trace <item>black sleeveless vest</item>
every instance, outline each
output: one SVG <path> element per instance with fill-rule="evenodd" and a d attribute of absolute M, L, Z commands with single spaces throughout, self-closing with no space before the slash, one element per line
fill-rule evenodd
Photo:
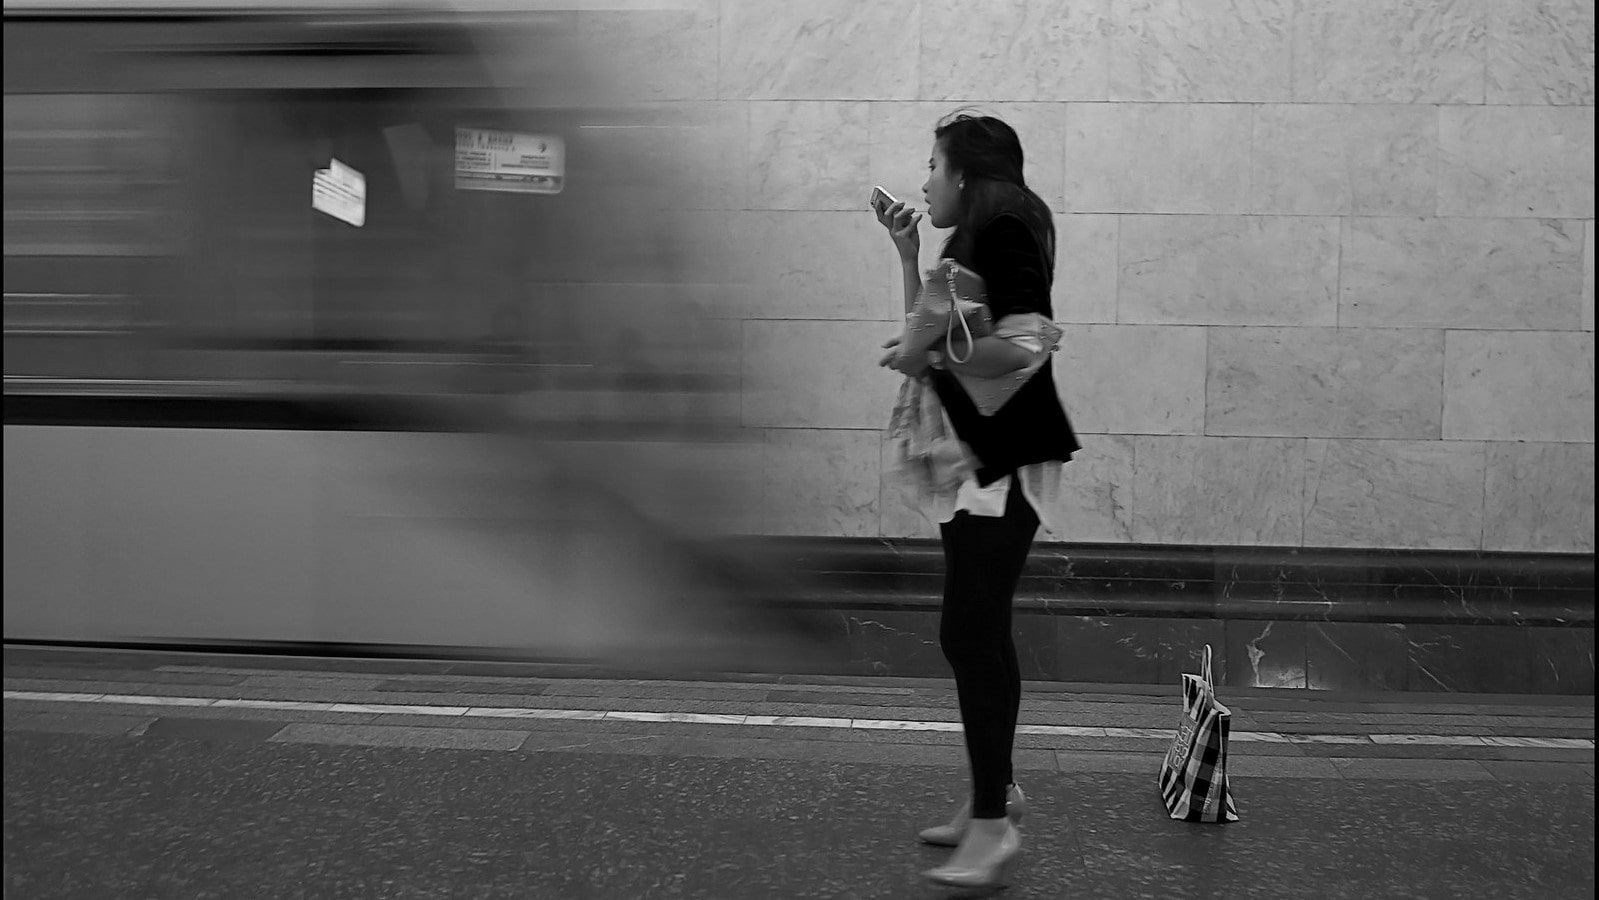
<path fill-rule="evenodd" d="M 944 370 L 930 370 L 933 385 L 959 438 L 969 446 L 979 461 L 975 479 L 985 486 L 1028 465 L 1053 460 L 1067 461 L 1081 448 L 1058 397 L 1053 379 L 1053 355 L 994 416 L 981 415 L 954 375 Z M 1037 312 L 1053 318 L 1050 290 L 1053 282 L 1053 242 L 1047 238 L 1052 229 L 1038 220 L 1037 202 L 1020 204 L 992 217 L 978 232 L 968 259 L 959 260 L 984 278 L 994 322 L 1013 312 Z"/>

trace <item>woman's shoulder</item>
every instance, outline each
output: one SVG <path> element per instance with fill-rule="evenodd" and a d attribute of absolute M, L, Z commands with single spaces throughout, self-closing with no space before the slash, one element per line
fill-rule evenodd
<path fill-rule="evenodd" d="M 973 242 L 974 254 L 979 260 L 993 260 L 999 258 L 1013 258 L 1032 259 L 1044 252 L 1045 243 L 1049 238 L 1040 234 L 1038 228 L 1028 222 L 1023 215 L 1008 211 L 993 216 L 978 231 Z"/>
<path fill-rule="evenodd" d="M 1005 186 L 1009 189 L 995 198 L 976 234 L 978 240 L 984 242 L 1018 243 L 1027 246 L 1035 247 L 1053 233 L 1053 216 L 1043 201 L 1030 191 L 1019 186 Z"/>
<path fill-rule="evenodd" d="M 980 243 L 1024 243 L 1036 246 L 1037 240 L 1032 229 L 1020 213 L 1007 210 L 998 213 L 989 219 L 978 231 L 977 238 Z"/>

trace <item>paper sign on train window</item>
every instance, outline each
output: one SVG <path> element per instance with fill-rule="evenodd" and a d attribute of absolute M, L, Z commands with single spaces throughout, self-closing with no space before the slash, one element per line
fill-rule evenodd
<path fill-rule="evenodd" d="M 365 179 L 361 173 L 335 159 L 331 159 L 329 167 L 315 171 L 313 182 L 312 204 L 313 208 L 356 227 L 364 226 L 365 216 Z"/>
<path fill-rule="evenodd" d="M 458 127 L 456 131 L 455 182 L 456 189 L 545 194 L 559 194 L 564 186 L 565 151 L 564 142 L 559 136 L 516 133 L 485 129 Z"/>

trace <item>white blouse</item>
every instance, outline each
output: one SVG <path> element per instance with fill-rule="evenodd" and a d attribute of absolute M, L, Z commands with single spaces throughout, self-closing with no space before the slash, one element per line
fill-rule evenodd
<path fill-rule="evenodd" d="M 985 487 L 979 486 L 975 478 L 967 478 L 953 496 L 943 495 L 927 498 L 931 508 L 926 511 L 938 522 L 950 522 L 960 510 L 979 516 L 1000 517 L 1004 516 L 1008 494 L 1014 480 L 1019 480 L 1024 496 L 1037 515 L 1044 533 L 1057 538 L 1062 534 L 1053 512 L 1060 490 L 1062 463 L 1057 460 L 1021 467 L 1014 476 L 1005 476 Z"/>

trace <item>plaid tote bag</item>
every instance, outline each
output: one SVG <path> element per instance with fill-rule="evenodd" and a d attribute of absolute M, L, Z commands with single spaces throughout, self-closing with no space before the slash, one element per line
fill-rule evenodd
<path fill-rule="evenodd" d="M 1211 647 L 1207 644 L 1204 649 L 1202 674 L 1183 674 L 1183 710 L 1178 730 L 1160 770 L 1161 796 L 1172 819 L 1200 822 L 1231 822 L 1239 819 L 1229 788 L 1226 768 L 1230 710 L 1215 699 Z"/>

